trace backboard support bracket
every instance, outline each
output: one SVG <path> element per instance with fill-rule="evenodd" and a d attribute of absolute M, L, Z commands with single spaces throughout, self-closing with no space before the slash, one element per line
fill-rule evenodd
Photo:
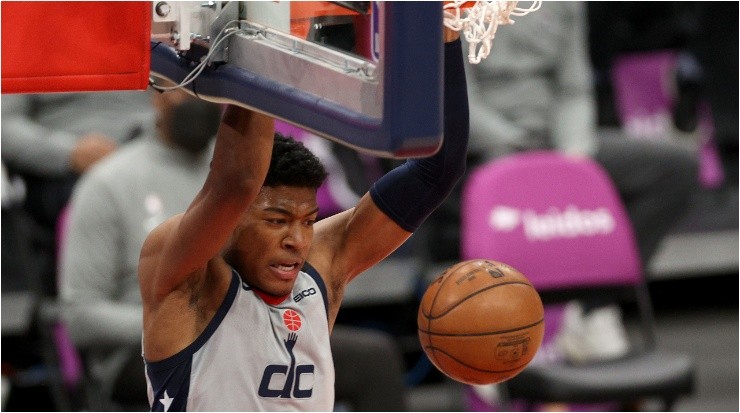
<path fill-rule="evenodd" d="M 378 15 L 382 48 L 380 58 L 376 62 L 334 52 L 325 47 L 317 58 L 313 52 L 299 53 L 290 50 L 276 51 L 278 43 L 240 33 L 229 38 L 227 50 L 215 60 L 223 62 L 210 65 L 192 82 L 185 86 L 190 92 L 210 101 L 233 103 L 265 113 L 363 152 L 382 157 L 397 158 L 427 156 L 436 152 L 442 141 L 442 57 L 443 51 L 442 28 L 442 8 L 438 2 L 374 2 L 373 8 Z M 183 58 L 176 48 L 161 35 L 152 36 L 151 69 L 153 75 L 179 83 L 192 71 L 196 63 Z M 317 48 L 316 44 L 294 36 L 292 40 L 304 51 Z M 227 20 L 222 18 L 220 23 L 207 28 L 212 33 Z M 334 58 L 351 68 L 338 70 Z M 224 8 L 232 18 L 235 8 L 227 4 Z M 295 76 L 295 72 L 285 71 L 286 67 L 296 69 L 301 76 Z M 314 89 L 323 82 L 324 90 Z"/>

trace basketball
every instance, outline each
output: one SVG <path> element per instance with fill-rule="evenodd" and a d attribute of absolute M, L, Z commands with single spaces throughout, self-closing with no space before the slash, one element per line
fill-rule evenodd
<path fill-rule="evenodd" d="M 419 339 L 423 350 L 434 365 L 444 374 L 457 381 L 469 384 L 488 384 L 497 383 L 510 379 L 523 370 L 533 358 L 541 343 L 544 333 L 544 309 L 539 294 L 523 274 L 506 264 L 489 260 L 471 260 L 459 263 L 449 268 L 428 287 L 421 301 L 417 319 Z"/>

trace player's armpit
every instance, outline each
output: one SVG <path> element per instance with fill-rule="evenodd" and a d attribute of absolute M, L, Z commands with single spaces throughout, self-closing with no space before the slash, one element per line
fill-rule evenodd
<path fill-rule="evenodd" d="M 343 286 L 353 278 L 388 256 L 407 240 L 412 233 L 402 228 L 375 205 L 368 193 L 361 199 L 356 207 L 320 221 L 315 226 L 314 242 L 308 260 L 333 285 Z"/>

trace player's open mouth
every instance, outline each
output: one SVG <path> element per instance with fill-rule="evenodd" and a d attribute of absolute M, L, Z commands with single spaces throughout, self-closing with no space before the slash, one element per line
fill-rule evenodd
<path fill-rule="evenodd" d="M 277 269 L 280 271 L 293 271 L 297 266 L 296 262 L 292 264 L 281 264 L 271 265 L 272 267 Z"/>
<path fill-rule="evenodd" d="M 294 279 L 297 275 L 300 269 L 300 263 L 295 262 L 293 263 L 287 263 L 271 264 L 270 266 L 274 273 L 280 278 L 285 280 L 289 280 Z"/>

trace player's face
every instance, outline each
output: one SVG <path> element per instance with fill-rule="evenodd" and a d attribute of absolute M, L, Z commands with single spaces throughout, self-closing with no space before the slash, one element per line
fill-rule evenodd
<path fill-rule="evenodd" d="M 258 196 L 243 217 L 242 222 L 235 234 L 236 238 L 232 248 L 238 269 L 249 284 L 273 295 L 285 295 L 290 293 L 300 270 L 306 258 L 313 239 L 313 226 L 317 217 L 318 209 L 315 190 L 310 188 L 279 186 L 277 187 L 263 187 Z"/>

